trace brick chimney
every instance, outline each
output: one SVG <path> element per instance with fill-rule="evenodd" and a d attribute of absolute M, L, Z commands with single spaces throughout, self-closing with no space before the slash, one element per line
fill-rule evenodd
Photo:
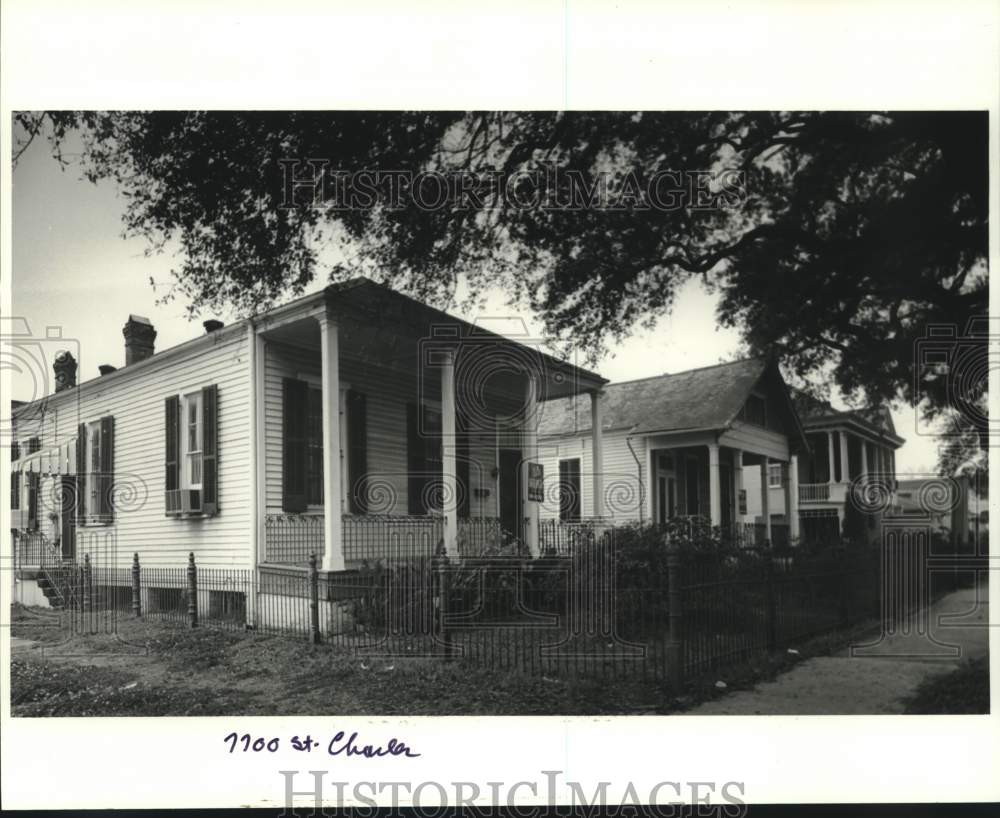
<path fill-rule="evenodd" d="M 210 319 L 203 322 L 206 334 L 210 334 L 224 327 L 224 322 L 214 319 Z"/>
<path fill-rule="evenodd" d="M 101 364 L 98 368 L 101 376 L 107 375 L 117 371 L 117 367 L 107 364 Z"/>
<path fill-rule="evenodd" d="M 149 319 L 138 315 L 130 314 L 128 320 L 123 329 L 126 355 L 125 365 L 128 366 L 151 357 L 154 353 L 154 342 L 157 334 Z"/>
<path fill-rule="evenodd" d="M 59 392 L 76 386 L 77 364 L 75 359 L 69 351 L 61 351 L 56 354 L 53 364 L 53 368 L 55 377 L 55 392 Z"/>

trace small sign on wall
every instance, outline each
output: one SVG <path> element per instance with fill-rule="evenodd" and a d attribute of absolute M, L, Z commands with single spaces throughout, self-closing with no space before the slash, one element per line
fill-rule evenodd
<path fill-rule="evenodd" d="M 528 462 L 528 501 L 544 502 L 544 471 L 542 463 Z"/>
<path fill-rule="evenodd" d="M 747 493 L 745 489 L 740 489 L 738 502 L 740 515 L 745 515 L 748 513 L 747 508 Z"/>

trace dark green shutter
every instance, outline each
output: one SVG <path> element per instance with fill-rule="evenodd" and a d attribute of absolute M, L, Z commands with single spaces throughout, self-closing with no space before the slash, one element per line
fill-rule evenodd
<path fill-rule="evenodd" d="M 180 487 L 180 440 L 179 436 L 180 410 L 180 404 L 179 397 L 175 395 L 166 398 L 165 403 L 165 493 L 176 492 Z M 178 501 L 167 496 L 165 500 L 165 507 L 169 513 L 175 513 L 179 511 L 180 505 Z"/>
<path fill-rule="evenodd" d="M 283 462 L 282 504 L 284 512 L 303 513 L 307 508 L 306 477 L 307 473 L 308 386 L 304 381 L 286 377 L 283 381 Z"/>
<path fill-rule="evenodd" d="M 203 513 L 210 515 L 218 513 L 218 392 L 216 384 L 202 388 L 202 493 L 202 505 Z"/>
<path fill-rule="evenodd" d="M 347 430 L 349 438 L 348 449 L 348 487 L 349 509 L 352 514 L 367 514 L 367 421 L 366 394 L 348 389 L 346 400 L 347 404 Z"/>
<path fill-rule="evenodd" d="M 88 467 L 86 453 L 87 431 L 85 424 L 79 424 L 78 429 L 76 455 L 76 514 L 78 523 L 83 524 L 86 518 L 87 476 Z"/>
<path fill-rule="evenodd" d="M 105 416 L 100 419 L 101 436 L 100 457 L 100 466 L 98 512 L 103 520 L 109 520 L 113 517 L 114 471 L 114 416 Z"/>

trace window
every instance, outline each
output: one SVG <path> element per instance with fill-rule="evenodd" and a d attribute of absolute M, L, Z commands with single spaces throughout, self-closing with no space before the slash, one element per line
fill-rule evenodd
<path fill-rule="evenodd" d="M 778 463 L 776 464 L 769 464 L 768 469 L 768 486 L 771 488 L 779 488 L 783 486 L 783 468 L 782 464 Z"/>
<path fill-rule="evenodd" d="M 320 380 L 305 374 L 297 378 L 284 378 L 283 383 L 282 446 L 282 507 L 285 512 L 296 513 L 322 509 L 325 502 L 323 419 L 323 394 Z M 343 512 L 360 513 L 365 512 L 367 459 L 366 442 L 365 395 L 342 385 L 339 398 L 340 430 L 341 505 Z"/>
<path fill-rule="evenodd" d="M 166 398 L 164 427 L 165 441 L 165 498 L 165 511 L 168 516 L 197 515 L 215 515 L 218 510 L 218 388 L 213 385 L 182 395 L 173 395 Z"/>
<path fill-rule="evenodd" d="M 203 481 L 203 454 L 202 437 L 203 422 L 202 397 L 200 391 L 183 396 L 182 401 L 183 431 L 182 440 L 182 473 L 181 488 L 195 490 L 201 490 Z"/>
<path fill-rule="evenodd" d="M 106 416 L 98 420 L 80 424 L 77 439 L 77 495 L 79 499 L 76 504 L 77 520 L 79 524 L 110 523 L 113 518 L 114 468 L 114 417 Z"/>
<path fill-rule="evenodd" d="M 100 515 L 102 488 L 103 481 L 101 477 L 101 427 L 100 422 L 87 423 L 86 448 L 87 452 L 86 459 L 88 466 L 88 491 L 86 497 L 86 513 L 88 518 L 93 519 Z"/>
<path fill-rule="evenodd" d="M 559 519 L 564 522 L 581 520 L 581 485 L 580 458 L 559 460 Z"/>

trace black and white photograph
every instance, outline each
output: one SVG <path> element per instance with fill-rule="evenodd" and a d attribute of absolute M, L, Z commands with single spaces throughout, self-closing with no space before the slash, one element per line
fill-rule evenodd
<path fill-rule="evenodd" d="M 7 603 L 5 725 L 58 737 L 68 724 L 133 723 L 147 737 L 210 729 L 214 762 L 249 760 L 269 782 L 270 806 L 312 803 L 310 769 L 366 760 L 376 782 L 411 764 L 460 801 L 489 803 L 486 787 L 465 793 L 425 735 L 461 716 L 483 743 L 511 717 L 550 717 L 517 724 L 579 725 L 671 743 L 680 730 L 774 729 L 782 717 L 861 717 L 857 737 L 943 724 L 996 725 L 991 715 L 989 453 L 996 426 L 989 396 L 1000 326 L 990 313 L 991 205 L 996 205 L 996 113 L 981 105 L 835 105 L 718 107 L 718 103 L 637 106 L 253 105 L 66 105 L 7 105 L 3 345 Z M 702 797 L 697 780 L 658 779 L 676 800 L 746 810 L 756 798 L 735 767 Z M 556 784 L 536 770 L 529 803 L 545 803 Z M 581 792 L 569 760 L 553 759 L 573 795 Z M 646 783 L 637 804 L 662 797 Z"/>

